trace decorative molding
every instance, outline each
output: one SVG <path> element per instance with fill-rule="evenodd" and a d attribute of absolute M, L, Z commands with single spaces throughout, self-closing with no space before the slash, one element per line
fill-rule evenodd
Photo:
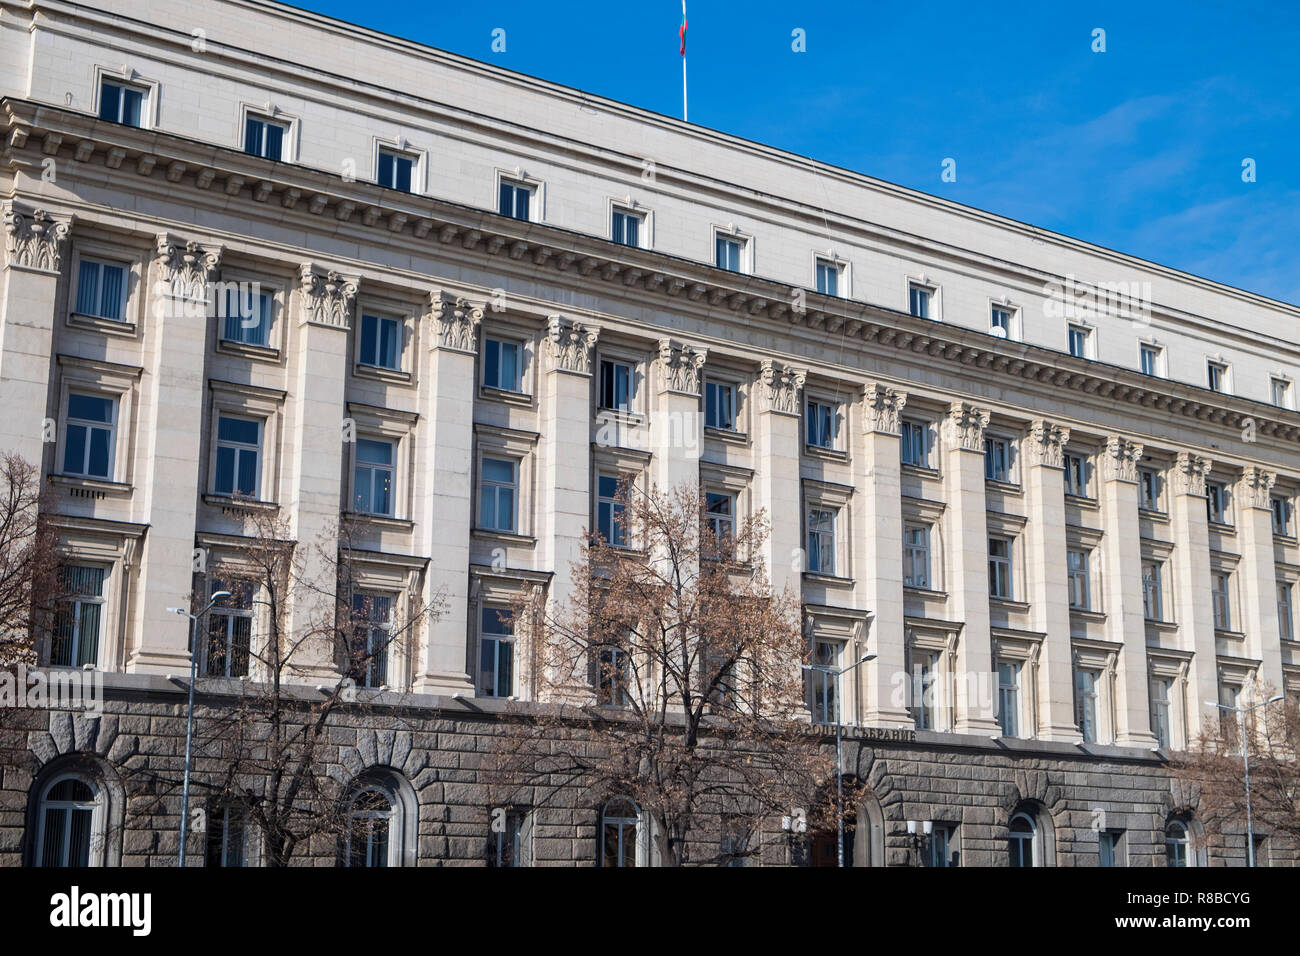
<path fill-rule="evenodd" d="M 864 405 L 866 413 L 866 432 L 893 435 L 899 435 L 901 413 L 907 402 L 907 396 L 905 392 L 874 383 L 868 383 L 864 388 Z"/>
<path fill-rule="evenodd" d="M 1043 419 L 1037 419 L 1030 423 L 1024 449 L 1029 465 L 1056 468 L 1062 468 L 1064 449 L 1070 438 L 1070 430 Z"/>
<path fill-rule="evenodd" d="M 430 348 L 477 354 L 479 332 L 484 315 L 484 307 L 474 305 L 467 299 L 442 290 L 436 290 L 430 293 L 430 314 L 436 326 L 436 334 Z"/>
<path fill-rule="evenodd" d="M 300 291 L 302 299 L 302 323 L 324 326 L 346 330 L 350 328 L 352 310 L 358 291 L 358 279 L 344 276 L 332 270 L 324 273 L 319 272 L 312 262 L 304 262 L 300 268 Z"/>
<path fill-rule="evenodd" d="M 943 424 L 945 441 L 956 448 L 983 453 L 984 449 L 984 432 L 990 421 L 990 412 L 965 402 L 958 401 L 951 404 Z"/>
<path fill-rule="evenodd" d="M 661 385 L 663 391 L 674 392 L 698 397 L 700 393 L 700 373 L 707 356 L 707 350 L 668 338 L 662 338 L 658 344 L 658 360 L 662 377 Z"/>
<path fill-rule="evenodd" d="M 155 257 L 162 294 L 195 302 L 205 302 L 208 294 L 208 286 L 221 262 L 222 249 L 220 245 L 203 245 L 194 241 L 183 243 L 169 233 L 161 232 L 156 235 Z"/>
<path fill-rule="evenodd" d="M 801 414 L 800 403 L 802 389 L 806 381 L 806 370 L 794 368 L 769 359 L 762 362 L 759 377 L 764 405 L 764 410 L 774 413 L 797 416 Z"/>
<path fill-rule="evenodd" d="M 547 322 L 546 349 L 551 361 L 552 370 L 584 375 L 592 374 L 592 354 L 599 335 L 599 329 L 587 326 L 560 314 L 549 315 Z"/>
<path fill-rule="evenodd" d="M 1206 495 L 1206 480 L 1212 469 L 1213 463 L 1209 459 L 1193 454 L 1184 452 L 1177 455 L 1173 471 L 1176 494 L 1200 496 Z"/>
<path fill-rule="evenodd" d="M 1237 497 L 1239 502 L 1247 507 L 1266 510 L 1271 510 L 1271 491 L 1276 481 L 1276 474 L 1252 465 L 1244 468 L 1242 477 L 1238 483 Z"/>
<path fill-rule="evenodd" d="M 1105 450 L 1102 455 L 1103 471 L 1103 479 L 1109 481 L 1115 480 L 1135 483 L 1139 481 L 1138 464 L 1144 452 L 1143 444 L 1131 441 L 1120 436 L 1112 436 L 1107 439 Z"/>
<path fill-rule="evenodd" d="M 0 203 L 6 232 L 6 251 L 8 264 L 57 274 L 61 268 L 63 247 L 71 230 L 73 217 L 56 219 L 43 209 L 37 209 L 25 214 L 11 199 Z"/>

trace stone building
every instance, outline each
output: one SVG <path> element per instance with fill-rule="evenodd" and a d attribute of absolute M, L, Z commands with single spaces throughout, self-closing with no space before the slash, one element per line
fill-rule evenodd
<path fill-rule="evenodd" d="M 103 715 L 36 709 L 16 716 L 28 752 L 0 776 L 0 861 L 166 864 L 175 852 L 177 804 L 147 825 L 134 817 L 122 762 L 180 760 L 189 623 L 167 609 L 186 602 L 199 575 L 239 561 L 247 514 L 278 513 L 301 541 L 328 537 L 344 514 L 362 527 L 362 589 L 392 620 L 439 594 L 448 608 L 380 678 L 388 702 L 337 727 L 329 762 L 386 800 L 386 864 L 482 863 L 491 854 L 490 805 L 469 756 L 489 747 L 505 700 L 531 697 L 495 611 L 531 587 L 562 603 L 573 589 L 565 572 L 589 528 L 613 536 L 612 485 L 626 477 L 646 487 L 701 481 L 719 521 L 764 510 L 774 518 L 764 557 L 775 584 L 802 594 L 811 657 L 834 666 L 877 655 L 831 692 L 809 688 L 811 719 L 829 724 L 839 695 L 852 785 L 866 793 L 852 852 L 856 862 L 1067 865 L 1243 862 L 1244 836 L 1205 834 L 1163 764 L 1217 715 L 1203 702 L 1250 703 L 1263 688 L 1300 694 L 1293 605 L 1300 566 L 1293 502 L 1300 485 L 1297 307 L 795 155 L 265 0 L 67 2 L 0 0 L 0 112 L 6 248 L 0 290 L 0 445 L 38 463 L 59 497 L 57 523 L 71 590 L 67 633 L 42 649 L 44 665 L 102 674 Z M 575 802 L 514 822 L 534 863 L 598 863 L 610 839 L 645 845 L 636 806 Z M 256 642 L 259 620 L 243 594 L 199 628 L 205 672 L 214 634 Z M 778 829 L 764 836 L 763 861 L 786 863 L 789 849 Z M 1295 853 L 1261 833 L 1259 851 L 1282 863 Z M 338 681 L 338 668 L 323 654 L 308 683 Z M 405 730 L 392 730 L 383 709 L 402 710 Z"/>

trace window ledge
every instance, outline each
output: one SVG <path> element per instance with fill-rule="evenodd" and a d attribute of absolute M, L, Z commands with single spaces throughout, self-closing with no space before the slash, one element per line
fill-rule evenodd
<path fill-rule="evenodd" d="M 1165 521 L 1169 521 L 1169 516 L 1167 512 L 1159 510 L 1143 508 L 1139 507 L 1139 516 L 1156 520 Z"/>
<path fill-rule="evenodd" d="M 949 593 L 944 590 L 938 590 L 930 588 L 912 586 L 904 584 L 904 588 L 905 592 L 928 598 L 946 599 Z"/>
<path fill-rule="evenodd" d="M 500 543 L 527 546 L 533 546 L 537 543 L 535 537 L 515 532 L 511 532 L 475 527 L 472 531 L 472 537 L 481 540 L 495 541 Z"/>
<path fill-rule="evenodd" d="M 124 319 L 113 319 L 76 313 L 71 313 L 68 317 L 67 322 L 69 326 L 129 337 L 134 337 L 137 332 L 137 324 Z"/>
<path fill-rule="evenodd" d="M 644 413 L 607 408 L 597 408 L 595 417 L 597 421 L 616 421 L 626 425 L 637 426 L 646 425 L 647 417 Z"/>
<path fill-rule="evenodd" d="M 1244 642 L 1246 635 L 1244 632 L 1219 628 L 1215 627 L 1215 637 L 1236 642 Z"/>
<path fill-rule="evenodd" d="M 986 478 L 985 480 L 987 489 L 1018 496 L 1023 495 L 1023 489 L 1018 483 Z"/>
<path fill-rule="evenodd" d="M 1292 546 L 1296 545 L 1298 540 L 1295 535 L 1285 534 L 1274 532 L 1273 537 L 1275 542 Z"/>
<path fill-rule="evenodd" d="M 88 498 L 99 500 L 107 497 L 122 498 L 129 498 L 134 491 L 131 484 L 81 476 L 61 475 L 51 475 L 49 479 L 53 484 L 68 489 L 71 497 Z"/>
<path fill-rule="evenodd" d="M 275 363 L 279 363 L 281 356 L 280 349 L 237 342 L 219 338 L 215 350 L 220 353 L 254 360 Z"/>
<path fill-rule="evenodd" d="M 486 399 L 514 405 L 529 406 L 533 405 L 533 397 L 530 393 L 482 385 L 479 390 L 480 397 Z"/>
<path fill-rule="evenodd" d="M 807 581 L 838 587 L 850 587 L 854 585 L 854 579 L 850 577 L 846 577 L 837 575 L 811 571 L 805 571 L 802 578 Z"/>
<path fill-rule="evenodd" d="M 343 513 L 343 517 L 348 520 L 360 523 L 372 524 L 378 527 L 397 530 L 410 531 L 414 529 L 414 521 L 410 519 L 400 518 L 384 515 L 348 511 Z"/>
<path fill-rule="evenodd" d="M 820 458 L 830 461 L 843 462 L 847 462 L 849 458 L 848 452 L 845 450 L 824 447 L 805 443 L 805 453 L 811 457 Z"/>
<path fill-rule="evenodd" d="M 1029 602 L 1018 601 L 1010 598 L 1004 598 L 990 595 L 989 600 L 991 606 L 996 606 L 1010 611 L 1027 612 L 1032 608 Z"/>
<path fill-rule="evenodd" d="M 1073 618 L 1094 623 L 1104 623 L 1107 618 L 1106 613 L 1083 608 L 1069 608 L 1069 615 Z"/>
<path fill-rule="evenodd" d="M 279 510 L 279 503 L 243 497 L 213 493 L 205 493 L 202 497 L 204 504 L 220 508 L 225 514 L 248 514 L 256 512 L 272 513 Z"/>
<path fill-rule="evenodd" d="M 1235 534 L 1235 526 L 1229 523 L 1210 521 L 1207 522 L 1209 530 L 1227 534 Z"/>
<path fill-rule="evenodd" d="M 357 363 L 354 367 L 354 374 L 359 377 L 368 378 L 393 384 L 408 385 L 412 384 L 413 377 L 410 372 L 399 370 L 389 369 Z"/>
<path fill-rule="evenodd" d="M 1177 630 L 1178 626 L 1176 622 L 1168 621 L 1161 619 L 1144 618 L 1144 625 L 1155 630 L 1165 632 L 1173 632 Z"/>
<path fill-rule="evenodd" d="M 748 445 L 750 440 L 747 432 L 707 426 L 704 429 L 704 435 L 709 438 L 712 438 L 731 443 L 737 444 Z"/>
<path fill-rule="evenodd" d="M 914 465 L 903 463 L 901 467 L 903 474 L 911 474 L 926 478 L 940 478 L 940 471 L 936 468 L 925 466 Z"/>
<path fill-rule="evenodd" d="M 1079 507 L 1094 511 L 1099 510 L 1099 501 L 1094 497 L 1086 495 L 1078 495 L 1066 492 L 1065 499 L 1068 504 L 1073 504 Z"/>

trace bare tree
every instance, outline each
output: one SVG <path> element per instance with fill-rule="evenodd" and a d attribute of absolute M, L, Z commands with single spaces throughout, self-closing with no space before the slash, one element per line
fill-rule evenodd
<path fill-rule="evenodd" d="M 768 529 L 763 514 L 734 525 L 710 523 L 698 486 L 645 493 L 624 484 L 614 505 L 614 543 L 594 535 L 571 570 L 575 596 L 562 607 L 519 607 L 514 621 L 535 631 L 532 684 L 543 706 L 522 712 L 511 722 L 498 776 L 503 791 L 526 789 L 544 802 L 563 786 L 578 785 L 597 804 L 610 799 L 629 798 L 648 823 L 660 865 L 730 862 L 755 853 L 762 821 L 804 805 L 832 767 L 806 717 L 800 664 L 807 656 L 799 606 L 789 593 L 773 593 L 760 555 Z M 601 847 L 611 863 L 619 847 Z M 586 741 L 555 745 L 576 735 Z"/>
<path fill-rule="evenodd" d="M 1246 716 L 1246 732 L 1250 772 L 1250 806 L 1257 833 L 1283 834 L 1293 845 L 1300 846 L 1300 724 L 1300 701 L 1293 695 Z M 1192 748 L 1174 760 L 1174 771 L 1185 792 L 1195 795 L 1197 816 L 1208 829 L 1221 833 L 1227 828 L 1234 831 L 1244 828 L 1246 817 L 1246 792 L 1239 715 L 1226 716 L 1213 727 L 1203 732 Z"/>
<path fill-rule="evenodd" d="M 0 668 L 35 663 L 39 640 L 53 622 L 59 588 L 55 533 L 49 518 L 53 508 L 52 498 L 42 490 L 39 469 L 14 452 L 0 456 Z"/>

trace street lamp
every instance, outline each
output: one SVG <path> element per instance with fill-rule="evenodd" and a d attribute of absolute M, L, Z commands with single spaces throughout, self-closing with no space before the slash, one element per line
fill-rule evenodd
<path fill-rule="evenodd" d="M 168 612 L 182 615 L 190 618 L 190 677 L 188 691 L 187 721 L 180 837 L 180 844 L 178 854 L 178 867 L 185 867 L 185 862 L 189 815 L 189 802 L 194 704 L 194 691 L 197 674 L 197 625 L 199 618 L 207 614 L 221 597 L 231 597 L 231 592 L 222 590 L 214 593 L 206 607 L 196 615 L 180 607 L 167 608 Z"/>
<path fill-rule="evenodd" d="M 1244 715 L 1254 710 L 1285 699 L 1281 695 L 1276 696 L 1246 708 L 1226 705 L 1215 701 L 1204 701 L 1204 705 L 1235 713 L 1238 717 L 1241 728 L 1241 740 L 1243 761 L 1247 822 L 1247 838 L 1248 866 L 1253 868 L 1255 865 L 1252 816 L 1250 794 L 1250 783 L 1247 736 Z"/>
<path fill-rule="evenodd" d="M 839 680 L 843 675 L 850 672 L 860 665 L 875 659 L 874 653 L 865 655 L 846 668 L 835 668 L 828 665 L 802 665 L 803 670 L 820 672 L 832 676 L 835 680 L 836 766 L 837 867 L 844 867 L 844 846 L 842 772 L 842 751 L 841 686 Z"/>

